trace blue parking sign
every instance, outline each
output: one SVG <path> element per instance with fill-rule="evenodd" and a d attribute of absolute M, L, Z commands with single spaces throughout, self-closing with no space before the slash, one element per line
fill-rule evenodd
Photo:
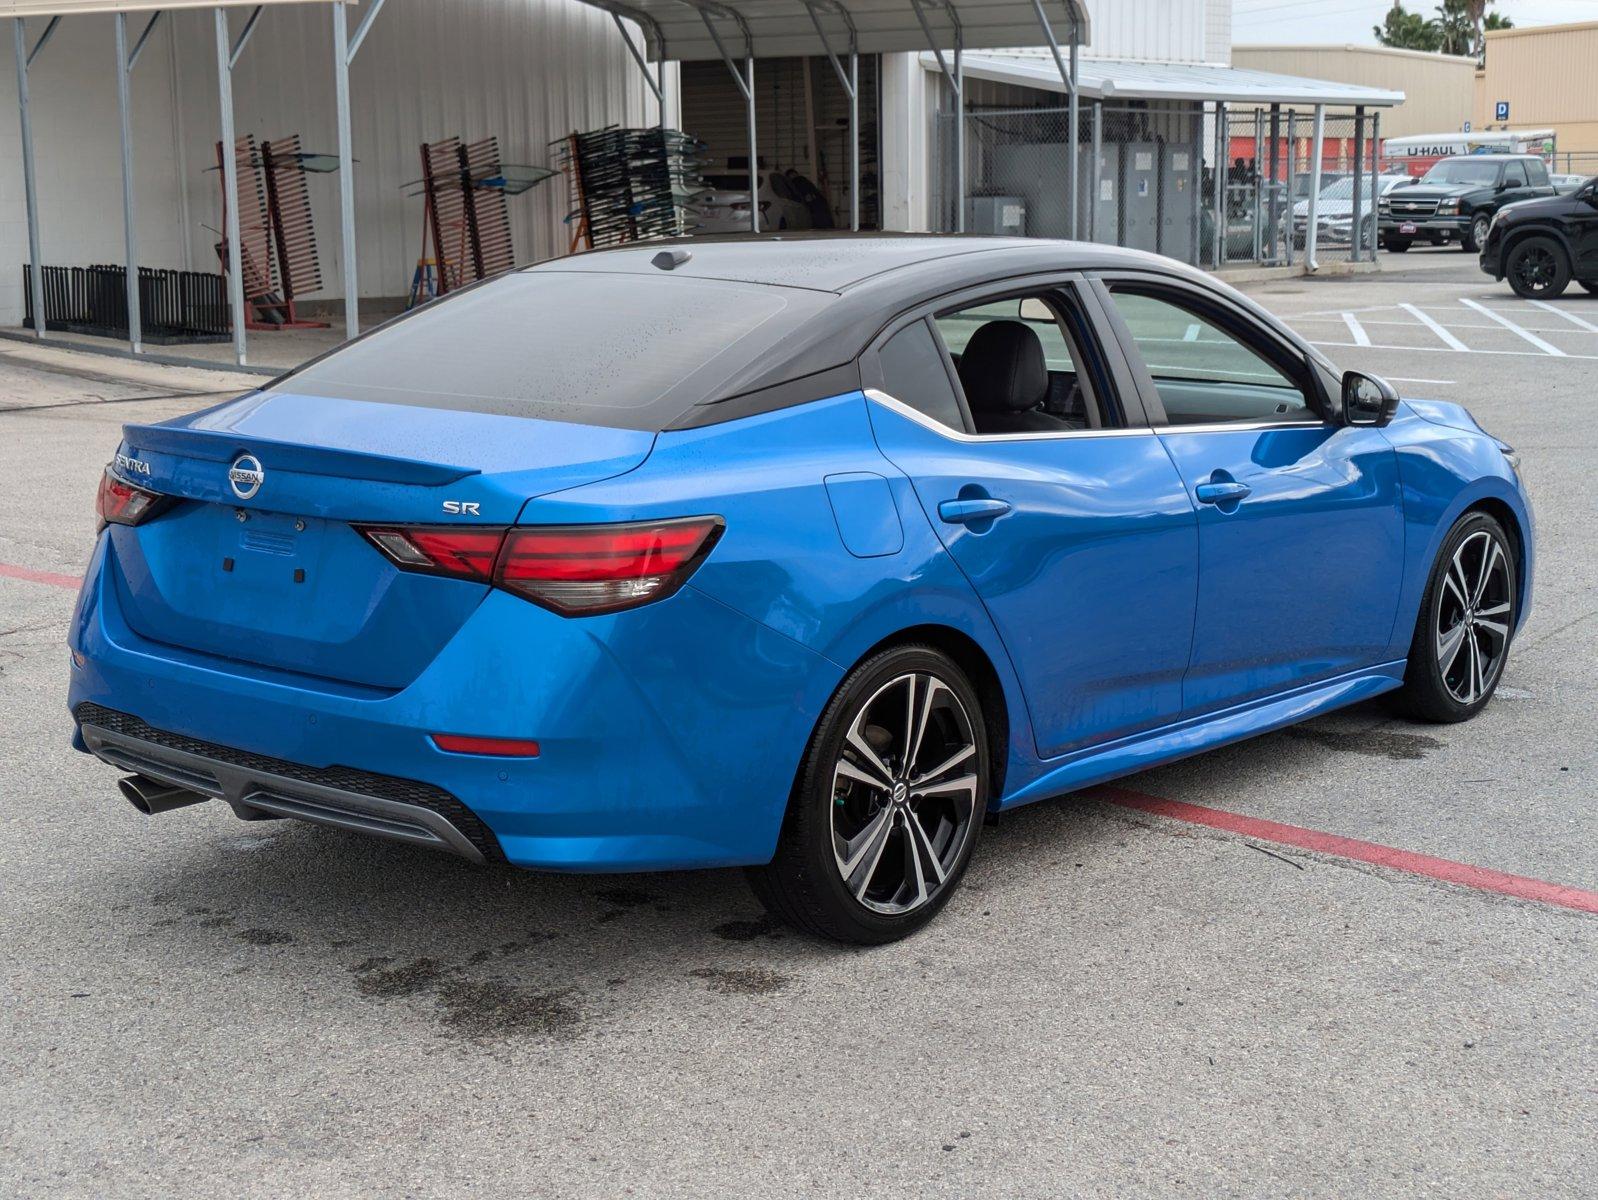
<path fill-rule="evenodd" d="M 1508 121 L 1510 114 L 1510 103 L 1507 101 L 1498 101 L 1495 105 L 1495 120 L 1500 121 Z"/>

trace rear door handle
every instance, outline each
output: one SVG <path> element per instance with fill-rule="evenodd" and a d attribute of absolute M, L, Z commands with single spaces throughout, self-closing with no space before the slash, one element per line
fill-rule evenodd
<path fill-rule="evenodd" d="M 1234 503 L 1249 495 L 1252 490 L 1248 485 L 1235 481 L 1217 481 L 1198 484 L 1195 489 L 1196 498 L 1200 503 L 1211 504 Z"/>
<path fill-rule="evenodd" d="M 944 500 L 938 506 L 939 517 L 946 523 L 963 524 L 993 520 L 1012 511 L 1012 505 L 998 498 L 979 498 Z"/>

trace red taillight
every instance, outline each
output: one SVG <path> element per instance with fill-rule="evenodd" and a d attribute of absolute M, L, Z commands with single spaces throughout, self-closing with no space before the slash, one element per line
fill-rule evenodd
<path fill-rule="evenodd" d="M 97 512 L 102 525 L 109 524 L 135 526 L 157 513 L 168 504 L 169 497 L 137 487 L 122 480 L 107 467 L 99 484 L 96 501 Z"/>
<path fill-rule="evenodd" d="M 713 546 L 724 525 L 719 517 L 691 518 L 609 525 L 524 527 L 365 527 L 360 531 L 401 569 L 487 582 L 565 615 L 588 615 L 617 611 L 666 597 L 679 588 Z"/>

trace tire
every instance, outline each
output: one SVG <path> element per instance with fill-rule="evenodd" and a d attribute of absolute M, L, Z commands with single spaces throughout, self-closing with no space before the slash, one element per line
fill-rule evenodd
<path fill-rule="evenodd" d="M 1394 706 L 1403 714 L 1422 721 L 1449 723 L 1470 719 L 1489 702 L 1501 677 L 1513 636 L 1518 608 L 1518 565 L 1513 544 L 1498 521 L 1479 511 L 1462 517 L 1450 531 L 1433 566 L 1422 601 L 1410 650 L 1403 687 L 1392 694 Z"/>
<path fill-rule="evenodd" d="M 1571 268 L 1562 246 L 1550 237 L 1530 237 L 1516 243 L 1505 260 L 1505 276 L 1515 293 L 1523 298 L 1545 300 L 1559 297 L 1566 289 L 1571 279 Z"/>
<path fill-rule="evenodd" d="M 913 934 L 933 918 L 959 886 L 983 824 L 991 778 L 986 728 L 978 695 L 960 667 L 943 652 L 927 645 L 905 645 L 884 650 L 856 666 L 840 685 L 819 720 L 797 774 L 775 855 L 769 865 L 747 871 L 753 891 L 772 915 L 804 932 L 855 944 L 884 944 Z M 908 714 L 923 714 L 918 738 Z"/>
<path fill-rule="evenodd" d="M 1470 253 L 1477 253 L 1486 240 L 1487 234 L 1491 224 L 1491 215 L 1484 213 L 1478 213 L 1473 218 L 1462 240 L 1461 249 Z"/>
<path fill-rule="evenodd" d="M 1385 249 L 1393 253 L 1403 253 L 1409 251 L 1412 242 L 1408 239 L 1388 235 L 1383 240 L 1383 245 Z"/>

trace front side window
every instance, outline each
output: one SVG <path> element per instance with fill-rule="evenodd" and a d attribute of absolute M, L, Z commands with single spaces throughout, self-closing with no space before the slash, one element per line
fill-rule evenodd
<path fill-rule="evenodd" d="M 1174 425 L 1231 422 L 1290 422 L 1316 419 L 1303 386 L 1265 352 L 1198 308 L 1164 295 L 1112 287 L 1113 300 L 1155 385 L 1169 422 Z"/>
<path fill-rule="evenodd" d="M 1527 185 L 1526 171 L 1523 164 L 1516 162 L 1508 165 L 1505 170 L 1504 181 L 1505 186 L 1523 187 Z"/>

